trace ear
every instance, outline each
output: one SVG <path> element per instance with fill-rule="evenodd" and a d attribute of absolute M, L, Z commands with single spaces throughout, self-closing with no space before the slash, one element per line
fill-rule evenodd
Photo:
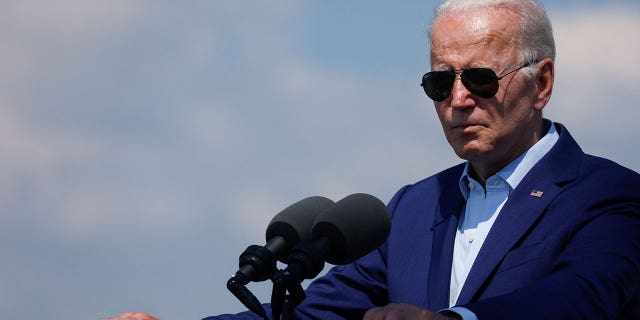
<path fill-rule="evenodd" d="M 554 62 L 550 58 L 546 58 L 537 63 L 538 71 L 536 77 L 536 94 L 537 100 L 534 105 L 535 110 L 542 110 L 546 105 L 550 99 L 553 90 L 554 76 Z"/>

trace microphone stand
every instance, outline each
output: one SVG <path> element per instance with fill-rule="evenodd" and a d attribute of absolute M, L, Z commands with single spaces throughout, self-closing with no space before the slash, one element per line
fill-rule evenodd
<path fill-rule="evenodd" d="M 300 243 L 293 248 L 288 258 L 288 268 L 281 270 L 277 270 L 273 275 L 271 279 L 273 283 L 271 302 L 273 320 L 295 320 L 295 309 L 306 297 L 301 284 L 304 279 L 313 279 L 323 270 L 326 255 L 329 249 L 329 240 L 323 237 L 311 243 Z"/>
<path fill-rule="evenodd" d="M 294 280 L 290 272 L 286 270 L 279 270 L 274 274 L 273 281 L 273 285 L 271 302 L 272 310 L 272 316 L 274 320 L 295 320 L 295 309 L 306 297 L 303 289 L 301 283 Z"/>
<path fill-rule="evenodd" d="M 248 290 L 245 286 L 248 282 L 241 273 L 236 273 L 227 283 L 227 287 L 232 294 L 237 298 L 251 311 L 257 314 L 264 320 L 268 320 L 267 315 L 259 300 Z"/>

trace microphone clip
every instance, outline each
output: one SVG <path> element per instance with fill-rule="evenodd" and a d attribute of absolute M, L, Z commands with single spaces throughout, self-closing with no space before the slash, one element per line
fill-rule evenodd
<path fill-rule="evenodd" d="M 277 261 L 272 252 L 262 246 L 256 245 L 251 245 L 239 256 L 239 262 L 240 272 L 244 274 L 248 281 L 254 281 L 258 282 L 268 280 L 277 269 L 276 265 Z M 253 268 L 248 268 L 245 266 L 250 266 Z"/>
<path fill-rule="evenodd" d="M 257 314 L 263 319 L 267 319 L 266 313 L 260 302 L 245 286 L 252 281 L 263 281 L 271 278 L 277 269 L 276 265 L 277 261 L 272 252 L 263 246 L 251 245 L 239 257 L 239 269 L 236 273 L 227 283 L 227 287 L 230 292 L 251 311 Z"/>

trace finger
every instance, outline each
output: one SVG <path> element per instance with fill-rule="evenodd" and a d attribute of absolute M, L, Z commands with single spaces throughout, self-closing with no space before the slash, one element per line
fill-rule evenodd
<path fill-rule="evenodd" d="M 363 317 L 363 320 L 384 320 L 387 312 L 385 307 L 377 307 L 367 310 L 367 311 Z"/>
<path fill-rule="evenodd" d="M 132 316 L 131 320 L 158 320 L 158 319 L 144 312 L 134 312 Z"/>
<path fill-rule="evenodd" d="M 158 319 L 146 313 L 142 312 L 126 312 L 119 316 L 118 317 L 105 319 L 106 320 L 158 320 Z"/>
<path fill-rule="evenodd" d="M 362 319 L 371 320 L 429 320 L 442 319 L 441 315 L 435 314 L 429 311 L 413 305 L 405 303 L 394 303 L 381 307 L 373 308 L 367 311 Z"/>

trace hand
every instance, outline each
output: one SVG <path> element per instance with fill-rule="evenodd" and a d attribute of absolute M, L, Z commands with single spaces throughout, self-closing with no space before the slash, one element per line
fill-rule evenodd
<path fill-rule="evenodd" d="M 158 320 L 158 319 L 146 313 L 142 312 L 127 312 L 117 317 L 105 319 L 103 320 Z"/>
<path fill-rule="evenodd" d="M 434 313 L 410 304 L 402 303 L 390 304 L 383 307 L 372 308 L 365 313 L 363 320 L 445 320 L 454 319 L 440 314 Z"/>

